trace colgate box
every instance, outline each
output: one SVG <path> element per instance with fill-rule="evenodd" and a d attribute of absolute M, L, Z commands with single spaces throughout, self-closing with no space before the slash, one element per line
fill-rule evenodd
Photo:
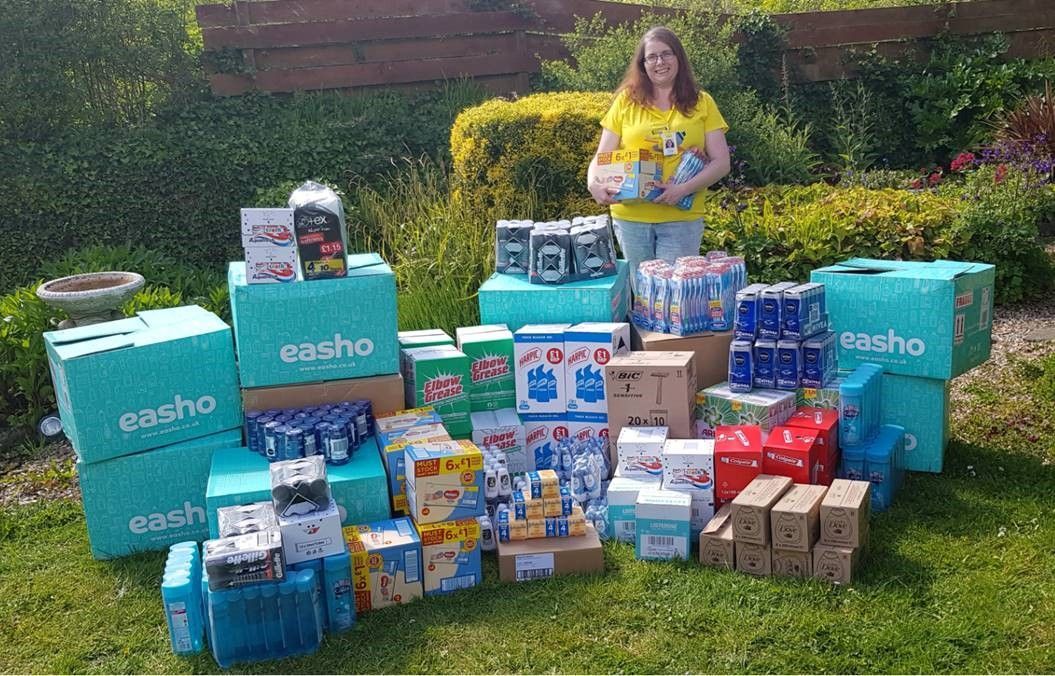
<path fill-rule="evenodd" d="M 716 430 L 714 444 L 715 490 L 716 502 L 726 502 L 733 499 L 762 472 L 764 434 L 758 425 L 742 425 L 740 426 L 719 426 Z"/>
<path fill-rule="evenodd" d="M 947 380 L 951 379 L 986 361 L 990 354 L 995 269 L 993 265 L 939 260 L 931 262 L 890 261 L 857 258 L 811 272 L 811 282 L 824 283 L 830 324 L 837 336 L 839 366 L 850 369 L 864 362 L 879 363 L 887 373 Z"/>
<path fill-rule="evenodd" d="M 820 468 L 826 459 L 821 448 L 817 443 L 818 435 L 816 431 L 808 428 L 781 426 L 773 429 L 768 436 L 763 449 L 763 474 L 790 477 L 794 483 L 809 484 L 816 484 Z"/>
<path fill-rule="evenodd" d="M 235 339 L 242 386 L 248 388 L 363 377 L 399 372 L 399 356 L 396 322 L 396 292 L 394 275 L 388 265 L 376 253 L 349 255 L 347 277 L 285 284 L 248 284 L 244 262 L 231 263 L 227 272 Z"/>
<path fill-rule="evenodd" d="M 241 403 L 230 329 L 219 317 L 195 305 L 168 309 L 144 311 L 132 318 L 43 333 L 63 428 L 81 462 L 90 464 L 239 427 L 242 423 Z"/>
<path fill-rule="evenodd" d="M 825 485 L 830 485 L 835 476 L 839 455 L 838 430 L 838 413 L 834 410 L 810 407 L 800 407 L 785 422 L 786 426 L 796 427 L 811 430 L 815 433 L 819 465 L 817 475 L 813 483 Z"/>
<path fill-rule="evenodd" d="M 593 413 L 607 416 L 608 410 L 605 392 L 605 365 L 615 356 L 630 352 L 630 332 L 628 323 L 599 323 L 587 322 L 573 326 L 564 332 L 565 368 L 565 383 L 567 399 L 567 410 L 570 414 Z"/>

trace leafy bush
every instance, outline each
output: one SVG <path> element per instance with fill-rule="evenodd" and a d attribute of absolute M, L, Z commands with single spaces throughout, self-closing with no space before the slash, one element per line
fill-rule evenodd
<path fill-rule="evenodd" d="M 13 427 L 33 426 L 42 414 L 54 406 L 54 396 L 42 333 L 54 329 L 60 315 L 37 298 L 35 292 L 36 284 L 18 290 L 0 298 L 0 420 Z"/>

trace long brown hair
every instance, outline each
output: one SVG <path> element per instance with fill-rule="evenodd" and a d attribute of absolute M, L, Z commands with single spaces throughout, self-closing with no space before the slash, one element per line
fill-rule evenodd
<path fill-rule="evenodd" d="M 669 46 L 678 62 L 678 70 L 673 87 L 672 95 L 675 107 L 684 115 L 690 115 L 695 109 L 699 99 L 699 89 L 692 68 L 680 39 L 668 27 L 656 26 L 647 31 L 638 44 L 616 93 L 625 92 L 633 102 L 643 106 L 651 103 L 654 92 L 653 85 L 645 69 L 645 44 L 651 40 L 656 40 Z"/>

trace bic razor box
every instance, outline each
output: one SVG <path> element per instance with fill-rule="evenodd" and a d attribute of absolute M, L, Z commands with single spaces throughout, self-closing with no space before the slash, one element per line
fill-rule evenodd
<path fill-rule="evenodd" d="M 417 524 L 435 523 L 479 516 L 485 513 L 485 503 L 483 491 L 483 456 L 479 449 L 470 441 L 426 443 L 408 447 L 405 452 L 407 501 L 409 514 Z"/>
<path fill-rule="evenodd" d="M 457 346 L 469 359 L 471 380 L 469 392 L 471 411 L 489 411 L 515 407 L 514 345 L 512 333 L 503 326 L 483 326 L 459 328 L 456 332 Z"/>
<path fill-rule="evenodd" d="M 421 542 L 424 570 L 423 581 L 425 596 L 442 595 L 479 585 L 482 579 L 480 540 L 481 532 L 480 526 L 475 517 L 438 523 L 417 525 Z"/>
<path fill-rule="evenodd" d="M 629 478 L 652 480 L 663 480 L 663 449 L 668 437 L 669 430 L 665 427 L 624 427 L 620 432 L 617 442 L 617 456 L 616 475 Z"/>
<path fill-rule="evenodd" d="M 663 162 L 662 157 L 647 150 L 619 150 L 597 154 L 594 180 L 608 188 L 614 188 L 618 191 L 613 195 L 613 199 L 620 202 L 626 202 L 642 200 L 655 188 L 655 184 L 662 179 Z"/>
<path fill-rule="evenodd" d="M 378 521 L 344 528 L 343 533 L 351 556 L 352 578 L 356 609 L 359 613 L 408 602 L 423 597 L 421 542 L 413 522 L 407 517 L 394 519 Z"/>
<path fill-rule="evenodd" d="M 637 559 L 649 559 L 666 560 L 678 558 L 689 559 L 690 549 L 691 495 L 675 491 L 653 490 L 642 490 L 639 494 L 636 506 L 636 538 L 635 551 Z"/>
<path fill-rule="evenodd" d="M 248 283 L 244 263 L 231 263 L 228 270 L 228 282 L 242 387 L 250 388 L 362 377 L 395 373 L 399 365 L 396 319 L 396 290 L 393 272 L 377 254 L 359 254 L 347 257 L 347 277 L 317 280 L 308 283 L 253 285 Z M 355 312 L 341 311 L 354 306 Z M 194 372 L 207 372 L 197 367 Z"/>
<path fill-rule="evenodd" d="M 279 518 L 279 525 L 282 535 L 282 541 L 287 563 L 293 564 L 342 553 L 346 547 L 341 532 L 341 520 L 336 502 L 331 500 L 326 509 L 305 514 Z"/>
<path fill-rule="evenodd" d="M 668 426 L 672 438 L 692 438 L 693 400 L 696 390 L 696 378 L 693 352 L 674 352 L 634 352 L 613 357 L 605 369 L 606 387 L 610 432 L 616 439 L 624 426 Z"/>
<path fill-rule="evenodd" d="M 408 407 L 431 406 L 442 419 L 445 427 L 453 436 L 467 436 L 472 432 L 469 419 L 470 407 L 470 362 L 468 357 L 455 347 L 445 345 L 421 348 L 416 348 L 403 351 L 406 403 Z"/>
<path fill-rule="evenodd" d="M 593 413 L 607 415 L 608 410 L 605 392 L 605 380 L 604 369 L 613 356 L 625 354 L 630 351 L 630 332 L 628 323 L 580 323 L 568 329 L 564 334 L 565 350 L 565 379 L 567 394 L 567 410 L 571 413 Z"/>
<path fill-rule="evenodd" d="M 844 369 L 868 362 L 882 364 L 885 372 L 900 375 L 949 380 L 986 361 L 990 354 L 995 269 L 992 265 L 947 261 L 919 262 L 852 259 L 840 264 L 812 271 L 811 281 L 824 284 L 830 323 L 838 338 L 838 361 Z"/>
<path fill-rule="evenodd" d="M 195 305 L 176 308 L 141 312 L 135 317 L 43 334 L 59 410 L 65 432 L 82 462 L 93 463 L 216 433 L 242 426 L 242 413 L 230 328 L 217 316 Z"/>
<path fill-rule="evenodd" d="M 514 333 L 517 411 L 521 413 L 528 414 L 566 413 L 567 408 L 565 365 L 565 332 L 571 325 L 561 324 L 546 325 L 526 325 Z"/>
<path fill-rule="evenodd" d="M 515 410 L 510 408 L 500 410 L 475 412 L 470 415 L 473 430 L 472 441 L 478 446 L 496 448 L 505 454 L 509 473 L 521 473 L 536 470 L 533 462 L 529 466 L 525 428 Z"/>

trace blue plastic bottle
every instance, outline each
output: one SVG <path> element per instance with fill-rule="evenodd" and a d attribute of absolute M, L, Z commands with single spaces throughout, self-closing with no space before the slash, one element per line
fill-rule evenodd
<path fill-rule="evenodd" d="M 864 385 L 860 384 L 853 375 L 840 385 L 840 415 L 839 422 L 840 426 L 839 433 L 840 444 L 843 448 L 857 446 L 864 441 L 862 434 L 863 419 L 865 414 L 863 410 L 864 390 Z"/>
<path fill-rule="evenodd" d="M 284 629 L 278 597 L 278 585 L 274 584 L 260 585 L 262 612 L 261 621 L 269 656 L 278 656 L 284 654 L 285 645 L 284 636 Z"/>
<path fill-rule="evenodd" d="M 292 566 L 293 569 L 298 571 L 303 570 L 310 570 L 314 571 L 316 583 L 316 592 L 321 601 L 325 601 L 325 595 L 323 591 L 323 559 L 314 559 L 301 562 Z M 327 629 L 327 616 L 325 612 L 320 612 L 323 629 Z"/>
<path fill-rule="evenodd" d="M 296 601 L 299 611 L 299 639 L 302 653 L 316 650 L 322 638 L 322 628 L 319 619 L 321 614 L 319 610 L 321 601 L 316 593 L 316 584 L 314 570 L 303 570 L 295 573 L 291 581 L 296 587 Z"/>
<path fill-rule="evenodd" d="M 842 452 L 842 457 L 838 474 L 839 478 L 854 480 L 866 480 L 866 464 L 865 457 L 866 447 L 862 445 L 851 447 L 843 447 Z"/>
<path fill-rule="evenodd" d="M 293 654 L 303 647 L 301 640 L 301 620 L 299 612 L 297 595 L 298 591 L 296 584 L 279 584 L 279 596 L 280 618 L 284 640 L 284 655 Z"/>
<path fill-rule="evenodd" d="M 323 562 L 324 574 L 325 605 L 327 613 L 327 623 L 331 632 L 342 632 L 351 628 L 354 624 L 356 618 L 354 605 L 352 597 L 352 588 L 350 572 L 350 555 L 346 552 L 341 554 L 326 557 Z"/>

